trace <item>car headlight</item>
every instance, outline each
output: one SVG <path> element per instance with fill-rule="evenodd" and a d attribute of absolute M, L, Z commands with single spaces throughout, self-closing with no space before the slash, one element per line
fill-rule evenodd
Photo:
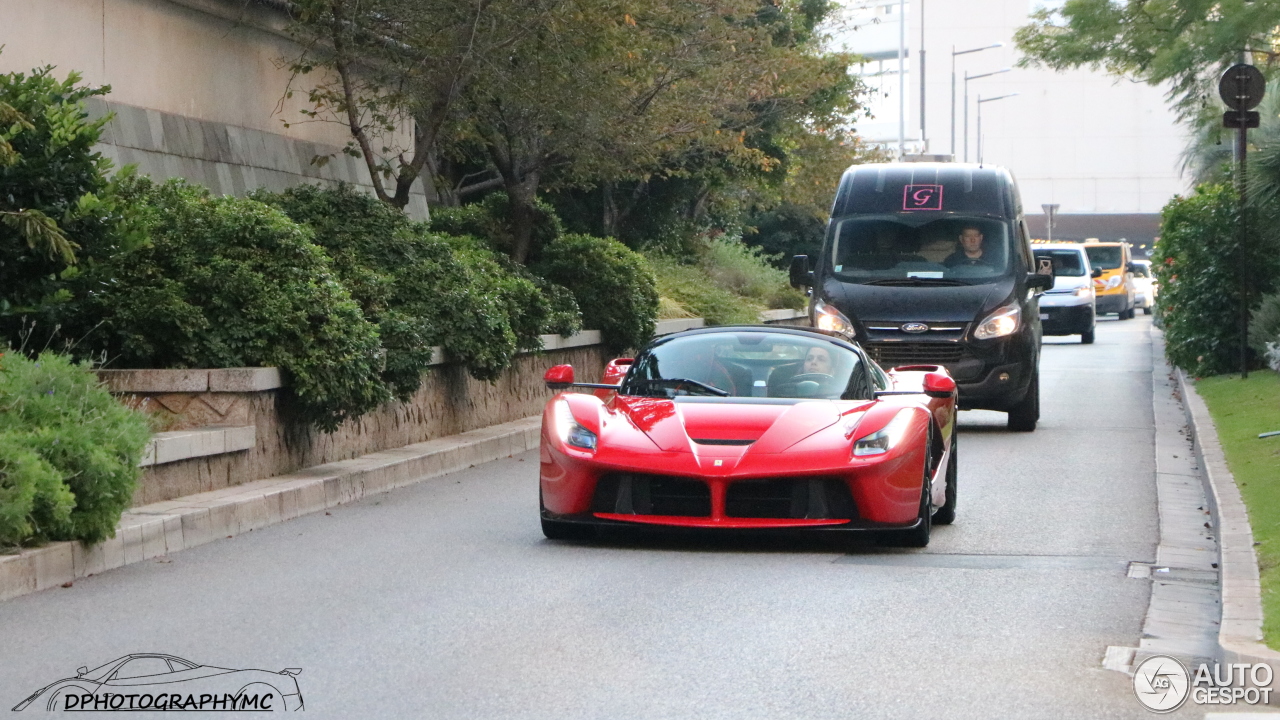
<path fill-rule="evenodd" d="M 882 429 L 855 442 L 853 448 L 853 456 L 858 457 L 880 455 L 888 452 L 899 443 L 905 435 L 908 426 L 910 422 L 913 411 L 904 408 Z"/>
<path fill-rule="evenodd" d="M 1123 281 L 1123 278 L 1118 275 L 1110 278 L 1106 281 L 1105 288 L 1109 290 L 1114 289 L 1120 285 Z"/>
<path fill-rule="evenodd" d="M 1079 286 L 1074 289 L 1073 294 L 1078 297 L 1082 297 L 1087 296 L 1092 294 L 1092 288 L 1086 285 L 1084 286 Z"/>
<path fill-rule="evenodd" d="M 563 399 L 556 401 L 555 408 L 556 428 L 558 436 L 562 442 L 571 446 L 593 451 L 597 448 L 597 435 L 579 424 L 574 417 L 567 401 Z"/>
<path fill-rule="evenodd" d="M 813 314 L 813 324 L 817 328 L 842 334 L 849 338 L 855 337 L 856 332 L 850 320 L 836 308 L 820 300 L 815 300 Z"/>
<path fill-rule="evenodd" d="M 1020 314 L 1020 309 L 1016 304 L 1002 307 L 992 313 L 978 325 L 974 332 L 975 339 L 981 340 L 992 339 L 1009 335 L 1015 332 L 1019 328 Z"/>

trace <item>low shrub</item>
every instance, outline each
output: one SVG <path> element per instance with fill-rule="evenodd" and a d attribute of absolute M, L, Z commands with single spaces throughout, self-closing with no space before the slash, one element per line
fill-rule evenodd
<path fill-rule="evenodd" d="M 699 266 L 683 264 L 667 256 L 655 255 L 648 258 L 657 278 L 657 288 L 660 295 L 670 303 L 668 307 L 678 308 L 681 314 L 673 314 L 663 317 L 702 317 L 708 325 L 749 324 L 759 323 L 759 313 L 765 308 L 760 304 L 736 294 L 708 280 L 706 272 Z"/>
<path fill-rule="evenodd" d="M 1239 315 L 1240 311 L 1239 268 L 1250 267 L 1257 279 L 1274 277 L 1276 265 L 1275 253 L 1257 237 L 1250 247 L 1249 255 L 1242 263 L 1239 255 L 1237 194 L 1230 186 L 1205 184 L 1197 187 L 1190 197 L 1174 197 L 1163 209 L 1160 241 L 1153 256 L 1153 267 L 1161 284 L 1157 300 L 1166 336 L 1166 354 L 1172 363 L 1198 376 L 1224 373 L 1239 369 Z"/>
<path fill-rule="evenodd" d="M 280 193 L 257 192 L 254 197 L 275 206 L 314 231 L 315 241 L 333 258 L 335 270 L 369 319 L 377 324 L 387 359 L 381 376 L 399 399 L 407 399 L 417 390 L 430 361 L 432 346 L 442 346 L 453 360 L 466 366 L 474 377 L 490 381 L 508 366 L 518 349 L 540 349 L 540 335 L 547 332 L 576 332 L 578 312 L 568 291 L 540 280 L 475 239 L 450 237 L 429 232 L 424 224 L 411 222 L 403 213 L 347 185 L 324 187 L 303 184 Z"/>
<path fill-rule="evenodd" d="M 552 241 L 543 249 L 542 260 L 532 269 L 551 282 L 567 287 L 573 294 L 582 313 L 583 323 L 588 328 L 600 330 L 604 343 L 612 352 L 641 347 L 652 335 L 659 304 L 655 278 L 644 257 L 616 240 L 585 235 L 564 235 Z"/>
<path fill-rule="evenodd" d="M 1258 307 L 1252 315 L 1249 327 L 1249 340 L 1252 347 L 1270 368 L 1280 371 L 1280 294 L 1271 294 L 1263 297 Z"/>
<path fill-rule="evenodd" d="M 806 305 L 806 299 L 802 292 L 790 287 L 788 272 L 780 269 L 773 264 L 777 258 L 767 255 L 759 248 L 748 245 L 735 237 L 723 235 L 706 241 L 698 263 L 712 282 L 736 294 L 760 303 L 768 309 L 798 309 Z"/>
<path fill-rule="evenodd" d="M 493 250 L 509 257 L 514 243 L 509 218 L 509 198 L 505 192 L 494 192 L 487 195 L 479 202 L 457 207 L 437 207 L 432 209 L 430 226 L 433 231 L 455 236 L 471 236 L 483 240 Z M 552 206 L 540 199 L 534 203 L 534 219 L 529 262 L 536 262 L 540 257 L 541 249 L 564 234 L 563 225 Z"/>
<path fill-rule="evenodd" d="M 145 417 L 114 400 L 86 365 L 77 365 L 65 356 L 46 351 L 33 360 L 13 352 L 0 357 L 0 546 L 52 540 L 79 540 L 90 544 L 112 536 L 122 512 L 129 506 L 139 474 L 138 464 L 151 433 Z"/>
<path fill-rule="evenodd" d="M 379 376 L 384 360 L 377 332 L 338 278 L 326 253 L 312 242 L 312 233 L 278 210 L 253 199 L 212 198 L 206 190 L 175 180 L 159 186 L 140 179 L 133 190 L 145 212 L 151 245 L 112 256 L 85 273 L 85 308 L 66 323 L 79 323 L 80 351 L 101 352 L 112 362 L 125 367 L 199 367 L 279 366 L 287 373 L 290 398 L 301 419 L 327 431 L 378 406 L 390 397 Z M 101 321 L 101 327 L 91 334 L 85 323 Z"/>

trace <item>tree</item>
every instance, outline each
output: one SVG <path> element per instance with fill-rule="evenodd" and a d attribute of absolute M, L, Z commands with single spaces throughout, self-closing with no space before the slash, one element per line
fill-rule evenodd
<path fill-rule="evenodd" d="M 1274 37 L 1280 22 L 1280 0 L 1223 0 L 1214 3 L 1203 0 L 1067 0 L 1060 9 L 1042 9 L 1032 14 L 1032 22 L 1017 31 L 1015 41 L 1025 55 L 1023 65 L 1041 64 L 1059 70 L 1086 66 L 1155 85 L 1169 83 L 1169 95 L 1183 121 L 1192 119 L 1202 105 L 1213 95 L 1219 73 L 1246 52 L 1258 64 L 1269 68 L 1280 56 Z"/>
<path fill-rule="evenodd" d="M 347 127 L 352 138 L 343 152 L 365 160 L 377 198 L 401 210 L 407 205 L 412 186 L 421 177 L 429 181 L 436 175 L 441 158 L 437 144 L 455 118 L 456 105 L 483 66 L 504 55 L 512 43 L 538 26 L 540 17 L 562 0 L 295 0 L 296 18 L 291 30 L 305 49 L 292 64 L 296 79 L 320 70 L 314 86 L 307 91 L 312 108 L 304 112 L 309 121 L 339 122 Z M 450 190 L 428 186 L 428 196 L 450 195 Z M 312 162 L 325 163 L 328 157 L 317 157 Z"/>

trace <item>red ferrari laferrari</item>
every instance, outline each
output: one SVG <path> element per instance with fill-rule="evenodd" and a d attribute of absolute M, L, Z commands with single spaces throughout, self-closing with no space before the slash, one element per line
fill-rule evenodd
<path fill-rule="evenodd" d="M 918 548 L 927 545 L 932 524 L 952 523 L 956 504 L 955 383 L 943 367 L 916 365 L 883 371 L 856 345 L 825 331 L 802 328 L 739 326 L 692 330 L 657 339 L 635 357 L 614 359 L 607 366 L 601 383 L 575 383 L 572 365 L 548 369 L 544 379 L 552 390 L 587 390 L 557 393 L 544 409 L 539 467 L 543 534 L 552 539 L 589 539 L 603 525 L 650 525 L 689 528 L 784 529 L 879 531 L 883 540 Z"/>

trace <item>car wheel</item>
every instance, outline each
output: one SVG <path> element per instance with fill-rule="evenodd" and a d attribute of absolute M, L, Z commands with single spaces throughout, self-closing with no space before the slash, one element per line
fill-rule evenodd
<path fill-rule="evenodd" d="M 1081 340 L 1082 344 L 1093 344 L 1095 340 L 1095 329 L 1091 329 L 1086 331 L 1081 334 Z"/>
<path fill-rule="evenodd" d="M 546 538 L 553 540 L 581 541 L 595 539 L 595 526 L 546 518 L 546 507 L 543 505 L 541 488 L 539 488 L 540 515 L 542 532 Z"/>
<path fill-rule="evenodd" d="M 953 523 L 956 515 L 958 462 L 958 448 L 956 432 L 953 430 L 952 434 L 951 451 L 945 476 L 946 480 L 945 504 L 933 514 L 932 523 L 939 525 L 948 525 Z"/>
<path fill-rule="evenodd" d="M 1144 314 L 1145 315 L 1152 315 L 1153 311 L 1152 307 L 1148 306 L 1143 308 Z"/>
<path fill-rule="evenodd" d="M 1026 396 L 1016 405 L 1008 411 L 1007 428 L 1012 431 L 1021 432 L 1030 432 L 1036 429 L 1040 413 L 1038 371 L 1033 374 Z"/>

